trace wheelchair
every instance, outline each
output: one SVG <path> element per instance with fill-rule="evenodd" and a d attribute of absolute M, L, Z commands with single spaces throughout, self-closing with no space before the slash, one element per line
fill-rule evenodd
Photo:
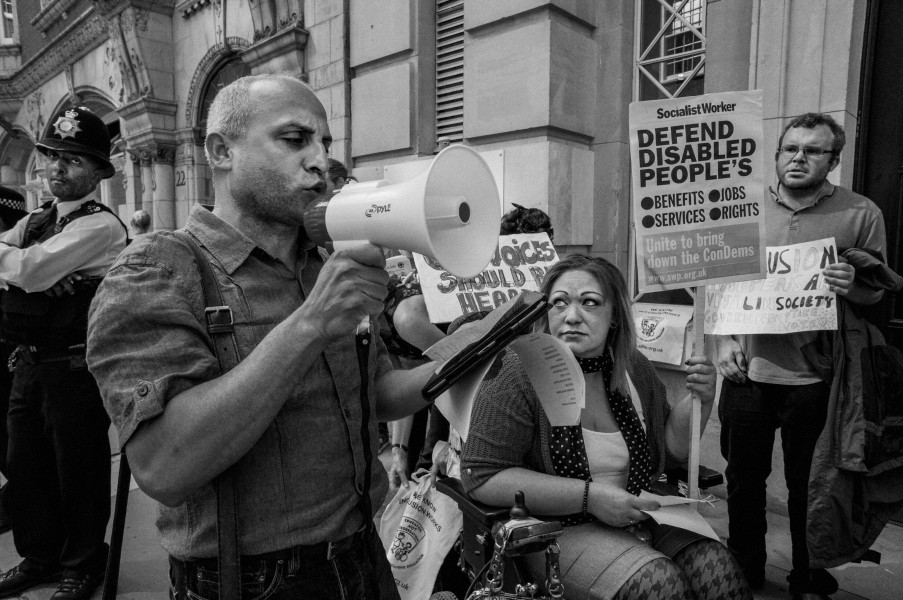
<path fill-rule="evenodd" d="M 462 594 L 460 589 L 450 591 L 463 600 L 524 598 L 553 599 L 563 598 L 563 587 L 560 580 L 557 537 L 564 531 L 559 521 L 543 521 L 532 517 L 526 507 L 523 492 L 517 492 L 514 499 L 515 503 L 510 509 L 487 506 L 470 498 L 464 490 L 460 480 L 451 478 L 437 480 L 437 489 L 452 498 L 463 512 L 463 523 L 461 533 L 453 551 L 457 553 L 457 566 L 465 575 L 470 587 Z M 540 583 L 531 581 L 521 556 L 543 551 L 546 555 L 546 579 L 543 586 L 548 590 L 548 595 L 540 595 Z"/>
<path fill-rule="evenodd" d="M 466 580 L 449 578 L 449 584 L 442 587 L 452 595 L 441 598 L 459 598 L 463 600 L 524 598 L 547 599 L 564 597 L 564 588 L 560 579 L 557 538 L 563 530 L 559 521 L 542 521 L 531 517 L 524 504 L 523 493 L 517 492 L 513 508 L 492 507 L 473 500 L 465 491 L 460 480 L 446 477 L 437 481 L 437 489 L 454 500 L 463 513 L 463 524 L 459 538 L 449 556 L 450 560 L 456 560 L 456 568 L 466 576 Z M 686 468 L 673 468 L 666 471 L 658 482 L 654 483 L 651 491 L 664 495 L 677 495 L 681 483 L 688 480 Z M 546 552 L 546 580 L 541 582 L 532 581 L 522 557 L 535 552 Z M 722 484 L 724 480 L 722 473 L 700 465 L 698 483 L 701 490 Z"/>

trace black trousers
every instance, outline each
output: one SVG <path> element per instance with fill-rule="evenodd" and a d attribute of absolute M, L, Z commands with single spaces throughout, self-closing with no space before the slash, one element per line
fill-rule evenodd
<path fill-rule="evenodd" d="M 81 366 L 72 366 L 68 360 L 31 364 L 20 360 L 16 366 L 8 416 L 9 507 L 16 550 L 25 560 L 25 570 L 92 569 L 102 567 L 106 552 L 104 540 L 110 513 L 110 448 L 108 436 L 109 422 L 95 381 L 81 360 Z"/>
<path fill-rule="evenodd" d="M 787 486 L 793 570 L 802 573 L 808 572 L 809 564 L 806 540 L 806 522 L 809 472 L 816 443 L 826 422 L 829 387 L 824 383 L 795 386 L 756 383 L 750 380 L 740 384 L 724 380 L 719 405 L 719 417 L 721 421 L 721 451 L 726 461 L 729 525 L 729 546 L 744 569 L 753 572 L 762 571 L 766 562 L 765 534 L 766 530 L 766 481 L 772 470 L 772 452 L 777 428 L 781 428 L 785 480 Z"/>
<path fill-rule="evenodd" d="M 6 342 L 0 342 L 0 413 L 3 425 L 0 429 L 0 472 L 4 477 L 9 478 L 8 472 L 6 467 L 7 461 L 8 433 L 5 425 L 9 407 L 9 399 L 12 387 L 13 375 L 7 368 L 7 361 L 16 346 Z"/>

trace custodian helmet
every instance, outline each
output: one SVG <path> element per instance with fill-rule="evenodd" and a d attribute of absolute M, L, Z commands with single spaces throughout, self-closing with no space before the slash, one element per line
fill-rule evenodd
<path fill-rule="evenodd" d="M 115 174 L 115 170 L 109 159 L 111 145 L 109 133 L 103 121 L 86 107 L 80 106 L 62 109 L 54 118 L 52 123 L 53 131 L 46 137 L 36 144 L 36 148 L 44 155 L 51 150 L 62 151 L 91 156 L 100 164 L 100 173 L 103 178 L 109 178 Z"/>

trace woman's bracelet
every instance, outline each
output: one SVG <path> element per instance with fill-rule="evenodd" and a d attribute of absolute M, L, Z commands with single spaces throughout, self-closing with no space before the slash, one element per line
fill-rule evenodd
<path fill-rule="evenodd" d="M 394 450 L 394 448 L 399 448 L 402 450 L 406 453 L 408 452 L 408 447 L 402 444 L 394 443 L 392 443 L 391 446 Z"/>
<path fill-rule="evenodd" d="M 582 511 L 583 517 L 588 517 L 588 498 L 591 480 L 587 479 L 585 483 L 582 504 Z"/>

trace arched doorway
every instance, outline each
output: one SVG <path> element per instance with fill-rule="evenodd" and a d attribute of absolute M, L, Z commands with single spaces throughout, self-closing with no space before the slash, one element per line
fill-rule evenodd
<path fill-rule="evenodd" d="M 199 142 L 203 145 L 203 140 L 206 135 L 207 125 L 207 118 L 211 104 L 221 89 L 239 78 L 252 74 L 250 68 L 243 62 L 238 54 L 234 54 L 225 57 L 215 65 L 203 87 L 197 107 L 196 120 L 196 130 L 199 136 Z M 212 205 L 215 201 L 212 191 L 212 174 L 208 168 L 203 168 L 202 172 L 204 179 L 202 189 L 209 190 L 204 201 Z"/>

